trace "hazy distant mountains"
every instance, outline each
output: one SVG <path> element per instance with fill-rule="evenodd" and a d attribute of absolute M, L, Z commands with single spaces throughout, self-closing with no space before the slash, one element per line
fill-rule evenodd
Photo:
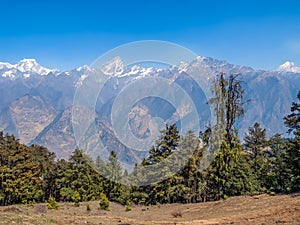
<path fill-rule="evenodd" d="M 194 61 L 173 66 L 165 69 L 147 68 L 137 65 L 130 67 L 126 67 L 118 56 L 104 67 L 105 71 L 112 77 L 109 81 L 96 106 L 97 115 L 96 120 L 98 133 L 103 143 L 112 150 L 117 150 L 120 159 L 131 164 L 143 156 L 123 145 L 115 136 L 110 119 L 110 115 L 112 103 L 122 88 L 134 80 L 143 77 L 159 76 L 167 78 L 184 88 L 194 101 L 204 98 L 203 94 L 193 88 L 193 81 L 186 74 L 199 68 L 203 68 L 215 75 L 220 72 L 241 74 L 246 92 L 246 98 L 251 99 L 250 103 L 246 106 L 247 112 L 241 120 L 239 126 L 241 133 L 246 132 L 247 128 L 257 122 L 267 129 L 268 135 L 278 132 L 282 133 L 286 131 L 282 118 L 289 113 L 292 101 L 296 101 L 296 96 L 300 88 L 300 68 L 289 61 L 279 67 L 278 71 L 267 71 L 257 70 L 247 67 L 233 65 L 226 62 L 204 57 L 197 57 Z M 73 99 L 76 88 L 82 84 L 88 75 L 91 68 L 85 66 L 69 71 L 62 72 L 46 68 L 40 65 L 34 59 L 25 59 L 14 65 L 7 63 L 0 63 L 0 130 L 14 134 L 24 143 L 29 144 L 34 143 L 44 145 L 61 157 L 66 157 L 76 147 L 71 120 Z M 138 138 L 145 138 L 150 130 L 149 123 L 152 117 L 160 117 L 171 122 L 175 111 L 174 107 L 160 99 L 148 98 L 134 106 L 129 115 L 132 130 Z M 199 110 L 202 119 L 210 115 L 205 107 Z M 209 118 L 203 121 L 203 126 L 209 122 Z M 206 79 L 213 79 L 212 76 Z"/>

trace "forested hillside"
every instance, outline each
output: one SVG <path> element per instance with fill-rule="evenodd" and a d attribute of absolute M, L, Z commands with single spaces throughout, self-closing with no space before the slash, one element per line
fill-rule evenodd
<path fill-rule="evenodd" d="M 42 146 L 34 145 L 27 146 L 21 143 L 12 135 L 0 133 L 0 205 L 7 205 L 25 203 L 45 202 L 54 199 L 59 202 L 73 202 L 78 206 L 81 201 L 97 200 L 101 197 L 123 204 L 129 205 L 133 203 L 151 205 L 167 203 L 191 203 L 216 200 L 238 195 L 264 193 L 288 193 L 300 191 L 300 91 L 298 95 L 298 102 L 291 103 L 290 114 L 282 119 L 291 134 L 289 138 L 282 138 L 279 133 L 267 139 L 266 130 L 257 123 L 250 127 L 243 141 L 238 139 L 238 132 L 235 128 L 236 121 L 244 112 L 244 105 L 248 102 L 244 97 L 244 93 L 239 76 L 220 74 L 216 80 L 214 89 L 215 97 L 209 102 L 214 106 L 217 119 L 216 127 L 209 127 L 198 135 L 191 131 L 181 135 L 175 125 L 166 124 L 165 129 L 161 130 L 161 135 L 149 151 L 149 154 L 140 165 L 136 165 L 133 172 L 123 171 L 116 154 L 112 149 L 108 162 L 103 161 L 100 155 L 95 162 L 81 150 L 75 150 L 68 160 L 56 159 L 55 154 L 51 152 Z M 157 165 L 159 169 L 150 176 L 161 176 L 163 170 L 164 179 L 157 183 L 152 183 L 141 186 L 135 186 L 136 181 L 130 179 L 145 179 L 145 168 Z M 212 141 L 218 141 L 218 149 L 214 153 L 214 159 L 207 168 L 201 169 L 202 161 L 207 155 L 207 149 Z M 182 169 L 174 174 L 168 166 L 160 167 L 171 158 L 180 164 L 189 153 L 188 161 L 182 165 Z"/>

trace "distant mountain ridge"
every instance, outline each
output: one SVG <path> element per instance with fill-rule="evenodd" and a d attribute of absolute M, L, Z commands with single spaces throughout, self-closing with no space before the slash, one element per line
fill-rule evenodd
<path fill-rule="evenodd" d="M 129 67 L 125 66 L 121 58 L 117 57 L 103 66 L 103 73 L 112 77 L 105 90 L 102 98 L 110 99 L 100 108 L 96 106 L 97 116 L 96 120 L 98 132 L 101 137 L 110 148 L 117 151 L 119 158 L 129 163 L 133 163 L 141 157 L 119 142 L 115 136 L 109 116 L 112 102 L 122 88 L 137 78 L 156 76 L 166 77 L 184 87 L 193 99 L 202 98 L 200 93 L 194 92 L 190 85 L 192 81 L 185 75 L 190 71 L 196 71 L 200 68 L 204 68 L 215 75 L 222 71 L 227 74 L 234 73 L 241 74 L 246 94 L 245 98 L 252 100 L 246 107 L 247 112 L 240 121 L 238 125 L 241 133 L 246 132 L 248 127 L 258 122 L 267 129 L 267 133 L 271 135 L 277 132 L 282 133 L 286 131 L 282 118 L 289 112 L 292 101 L 296 101 L 296 94 L 300 89 L 300 69 L 292 63 L 286 63 L 279 67 L 278 71 L 270 71 L 256 70 L 249 67 L 239 66 L 211 58 L 199 56 L 191 62 L 186 62 L 163 69 L 150 67 L 146 68 L 140 65 L 136 65 Z M 60 157 L 67 157 L 70 152 L 76 148 L 76 144 L 73 134 L 72 119 L 71 121 L 73 100 L 76 88 L 82 84 L 92 69 L 88 66 L 84 66 L 65 72 L 40 66 L 34 59 L 25 59 L 14 65 L 7 63 L 0 63 L 0 130 L 14 134 L 25 144 L 40 144 L 46 146 Z M 162 111 L 164 120 L 172 115 L 173 109 L 154 99 L 148 99 L 134 107 L 131 116 L 133 120 L 131 124 L 137 136 L 142 137 L 147 135 L 148 124 L 144 122 L 154 115 L 159 116 Z M 204 111 L 202 117 L 208 114 Z M 100 97 L 99 102 L 105 101 Z M 207 79 L 214 79 L 214 77 L 207 77 Z M 159 110 L 156 105 L 160 105 Z"/>

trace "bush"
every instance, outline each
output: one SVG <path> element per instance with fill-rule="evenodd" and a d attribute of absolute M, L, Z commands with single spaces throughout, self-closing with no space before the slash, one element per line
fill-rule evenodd
<path fill-rule="evenodd" d="M 103 193 L 101 193 L 100 196 L 99 205 L 101 210 L 105 210 L 109 211 L 109 201 L 105 194 Z"/>
<path fill-rule="evenodd" d="M 22 199 L 21 203 L 22 201 L 22 204 L 29 206 L 34 206 L 36 204 L 35 200 L 30 201 L 26 199 Z"/>
<path fill-rule="evenodd" d="M 125 211 L 131 211 L 132 209 L 131 208 L 131 204 L 127 203 L 125 209 Z"/>
<path fill-rule="evenodd" d="M 222 197 L 224 200 L 228 199 L 228 196 L 225 194 L 224 193 Z"/>
<path fill-rule="evenodd" d="M 87 204 L 86 209 L 88 212 L 91 211 L 91 208 L 89 204 Z"/>
<path fill-rule="evenodd" d="M 81 197 L 78 191 L 75 191 L 72 196 L 72 199 L 74 203 L 75 207 L 79 207 L 80 203 L 79 205 L 81 198 Z"/>
<path fill-rule="evenodd" d="M 47 202 L 47 208 L 51 210 L 52 209 L 58 209 L 58 204 L 55 199 L 54 197 L 50 196 Z"/>

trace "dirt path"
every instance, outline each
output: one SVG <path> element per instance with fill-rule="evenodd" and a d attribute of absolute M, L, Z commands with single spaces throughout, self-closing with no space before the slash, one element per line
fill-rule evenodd
<path fill-rule="evenodd" d="M 233 197 L 228 199 L 215 202 L 211 202 L 192 204 L 173 204 L 149 207 L 145 206 L 133 206 L 131 211 L 126 212 L 124 206 L 112 202 L 110 206 L 110 211 L 102 211 L 98 210 L 98 202 L 81 203 L 81 207 L 75 207 L 69 203 L 60 204 L 59 210 L 47 210 L 43 212 L 36 206 L 31 207 L 25 206 L 12 206 L 0 208 L 0 224 L 28 224 L 46 225 L 51 224 L 66 225 L 70 224 L 79 225 L 142 225 L 158 224 L 167 225 L 184 225 L 233 224 L 254 225 L 263 224 L 267 225 L 272 224 L 287 224 L 300 225 L 300 195 L 282 195 L 272 196 L 266 195 Z M 88 203 L 92 210 L 89 212 L 85 209 Z"/>

